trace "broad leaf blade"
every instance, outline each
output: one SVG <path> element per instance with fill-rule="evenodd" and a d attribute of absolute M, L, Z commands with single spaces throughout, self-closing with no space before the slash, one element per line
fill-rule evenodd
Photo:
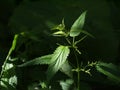
<path fill-rule="evenodd" d="M 82 13 L 79 17 L 74 23 L 71 28 L 70 32 L 70 36 L 73 37 L 78 36 L 80 33 L 84 25 L 86 13 L 86 11 Z"/>
<path fill-rule="evenodd" d="M 36 58 L 27 62 L 23 64 L 19 65 L 19 67 L 29 66 L 34 65 L 44 64 L 48 64 L 53 63 L 51 61 L 52 55 L 51 53 L 51 55 L 47 55 Z"/>
<path fill-rule="evenodd" d="M 60 71 L 64 73 L 68 76 L 72 78 L 73 75 L 72 68 L 68 62 L 67 60 L 62 66 L 60 70 Z"/>
<path fill-rule="evenodd" d="M 67 58 L 67 56 L 68 56 L 70 51 L 68 47 L 69 46 L 59 46 L 55 51 L 51 60 L 52 61 L 54 62 L 50 64 L 47 71 L 47 79 L 50 80 L 53 76 L 61 67 L 65 62 Z"/>
<path fill-rule="evenodd" d="M 116 83 L 120 83 L 120 69 L 119 71 L 118 67 L 111 63 L 107 63 L 99 62 L 96 66 L 97 70 L 107 76 L 108 76 L 108 78 L 116 82 Z"/>

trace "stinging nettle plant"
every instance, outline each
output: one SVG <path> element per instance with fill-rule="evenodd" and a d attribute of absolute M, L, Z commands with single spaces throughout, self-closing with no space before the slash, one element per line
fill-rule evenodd
<path fill-rule="evenodd" d="M 63 18 L 62 23 L 56 26 L 51 29 L 53 32 L 53 34 L 51 35 L 58 37 L 64 37 L 64 38 L 68 44 L 69 45 L 65 45 L 57 44 L 59 45 L 56 49 L 53 54 L 51 54 L 39 57 L 29 61 L 21 65 L 18 66 L 21 67 L 33 65 L 46 64 L 48 64 L 48 68 L 46 72 L 47 77 L 47 81 L 49 84 L 49 82 L 52 78 L 59 70 L 71 78 L 72 78 L 72 74 L 73 72 L 77 72 L 77 85 L 76 89 L 74 88 L 76 90 L 80 90 L 80 71 L 82 71 L 90 75 L 91 75 L 90 73 L 90 69 L 86 68 L 89 67 L 93 66 L 97 63 L 87 63 L 89 64 L 84 67 L 81 67 L 80 64 L 80 62 L 76 54 L 82 55 L 81 54 L 81 53 L 78 48 L 77 45 L 79 43 L 83 40 L 88 36 L 94 37 L 91 34 L 84 30 L 83 29 L 83 25 L 84 27 L 86 13 L 88 11 L 84 11 L 73 24 L 70 29 L 71 30 L 66 30 L 65 23 L 64 25 L 64 20 Z M 69 59 L 68 61 L 68 57 L 70 54 L 70 49 L 73 49 L 74 54 L 75 54 L 77 66 L 76 65 L 74 69 L 70 64 Z M 71 86 L 73 82 L 72 80 L 68 80 L 68 83 L 66 80 L 66 83 L 62 81 L 60 81 L 60 84 L 62 88 L 62 90 L 69 90 L 70 86 L 70 84 Z M 81 32 L 84 36 L 78 40 L 76 40 L 76 37 L 80 35 L 81 35 Z M 64 84 L 67 84 L 68 86 L 67 88 Z"/>

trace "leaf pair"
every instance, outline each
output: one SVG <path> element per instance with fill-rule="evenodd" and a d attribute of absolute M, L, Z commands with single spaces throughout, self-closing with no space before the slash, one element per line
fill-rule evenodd
<path fill-rule="evenodd" d="M 71 68 L 69 64 L 66 60 L 67 60 L 67 56 L 69 55 L 70 51 L 68 46 L 59 46 L 55 51 L 53 54 L 49 55 L 47 55 L 37 58 L 34 59 L 21 65 L 18 66 L 20 67 L 33 65 L 44 64 L 49 64 L 47 72 L 46 71 L 47 76 L 47 80 L 49 80 L 54 76 L 57 71 L 61 69 L 63 73 L 64 71 L 67 76 L 69 72 L 65 72 L 67 71 L 66 68 L 67 66 L 67 69 L 70 69 Z M 64 66 L 65 68 L 63 68 Z"/>

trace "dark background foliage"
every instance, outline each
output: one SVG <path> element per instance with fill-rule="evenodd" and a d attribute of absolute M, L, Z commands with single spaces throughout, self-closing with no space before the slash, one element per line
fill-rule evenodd
<path fill-rule="evenodd" d="M 85 23 L 84 29 L 89 32 L 96 37 L 94 38 L 88 38 L 83 42 L 79 45 L 80 49 L 83 54 L 81 59 L 84 60 L 84 59 L 88 61 L 89 60 L 95 61 L 96 60 L 101 60 L 107 62 L 112 62 L 118 64 L 120 63 L 120 11 L 120 1 L 118 0 L 0 0 L 0 59 L 1 61 L 0 66 L 2 65 L 4 60 L 11 45 L 11 43 L 13 39 L 14 34 L 23 32 L 27 32 L 26 37 L 26 39 L 22 39 L 19 41 L 20 47 L 19 49 L 14 52 L 16 53 L 12 56 L 14 57 L 15 56 L 20 57 L 21 62 L 25 60 L 27 61 L 36 57 L 44 55 L 52 52 L 56 46 L 56 41 L 60 41 L 61 43 L 63 42 L 58 39 L 60 38 L 53 39 L 53 37 L 49 36 L 50 31 L 49 30 L 48 23 L 51 22 L 55 24 L 59 24 L 63 18 L 65 19 L 65 23 L 67 28 L 69 29 L 71 25 L 72 25 L 74 21 L 83 11 L 87 10 L 86 22 Z M 29 80 L 27 81 L 25 79 L 23 84 L 27 83 L 32 76 L 27 77 L 27 73 L 21 78 L 25 78 Z M 34 67 L 33 71 L 38 70 L 36 71 L 40 71 L 35 68 Z M 26 72 L 25 68 L 22 72 Z M 30 74 L 31 70 L 27 72 Z"/>

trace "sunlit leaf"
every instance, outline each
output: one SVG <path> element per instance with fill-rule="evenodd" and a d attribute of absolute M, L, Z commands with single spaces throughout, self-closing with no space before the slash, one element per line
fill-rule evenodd
<path fill-rule="evenodd" d="M 51 55 L 47 55 L 36 58 L 27 62 L 23 64 L 19 65 L 19 67 L 29 66 L 34 65 L 44 64 L 48 64 L 52 63 L 51 59 L 52 57 L 52 53 Z"/>
<path fill-rule="evenodd" d="M 96 65 L 96 69 L 100 72 L 107 76 L 108 76 L 108 78 L 116 82 L 120 83 L 120 71 L 117 66 L 111 63 L 106 63 L 100 62 Z"/>
<path fill-rule="evenodd" d="M 70 32 L 70 36 L 73 37 L 78 36 L 80 33 L 84 25 L 86 13 L 86 11 L 82 13 L 79 17 L 74 23 L 71 28 Z"/>
<path fill-rule="evenodd" d="M 69 46 L 59 46 L 55 51 L 51 60 L 52 61 L 54 62 L 50 64 L 47 71 L 47 79 L 50 80 L 53 76 L 62 66 L 65 62 L 67 58 L 67 56 L 68 56 L 70 51 L 68 47 Z"/>
<path fill-rule="evenodd" d="M 53 35 L 55 35 L 58 36 L 56 35 L 61 36 L 66 36 L 66 33 L 62 31 L 56 31 L 58 32 L 54 32 Z"/>

